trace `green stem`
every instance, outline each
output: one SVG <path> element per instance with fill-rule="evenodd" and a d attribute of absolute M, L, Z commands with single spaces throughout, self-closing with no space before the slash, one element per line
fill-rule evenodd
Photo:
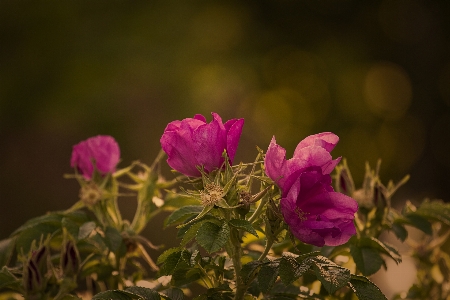
<path fill-rule="evenodd" d="M 230 251 L 229 255 L 230 255 L 233 262 L 234 270 L 235 274 L 236 284 L 235 300 L 240 300 L 244 299 L 245 293 L 248 287 L 242 280 L 241 273 L 242 266 L 241 259 L 242 254 L 241 251 L 241 244 L 239 238 L 240 233 L 238 229 L 232 229 L 230 236 L 228 251 Z"/>
<path fill-rule="evenodd" d="M 274 242 L 274 240 L 272 238 L 268 237 L 266 241 L 266 243 L 264 251 L 260 256 L 258 259 L 258 261 L 261 261 L 266 257 L 270 250 Z"/>
<path fill-rule="evenodd" d="M 252 223 L 259 217 L 262 212 L 264 207 L 268 201 L 270 199 L 267 197 L 263 197 L 260 202 L 257 208 L 248 220 L 251 224 Z"/>

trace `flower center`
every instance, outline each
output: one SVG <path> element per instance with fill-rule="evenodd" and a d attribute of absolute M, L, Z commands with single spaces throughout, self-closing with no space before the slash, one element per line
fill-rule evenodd
<path fill-rule="evenodd" d="M 298 218 L 302 221 L 308 220 L 306 216 L 310 213 L 304 212 L 298 207 L 295 210 L 295 212 Z"/>
<path fill-rule="evenodd" d="M 91 207 L 102 198 L 102 192 L 96 184 L 92 183 L 82 187 L 80 191 L 80 198 L 84 203 L 86 206 Z"/>
<path fill-rule="evenodd" d="M 200 192 L 202 193 L 200 195 L 201 201 L 203 206 L 212 205 L 213 205 L 219 201 L 223 196 L 223 189 L 219 186 L 212 183 L 206 185 L 204 190 Z"/>

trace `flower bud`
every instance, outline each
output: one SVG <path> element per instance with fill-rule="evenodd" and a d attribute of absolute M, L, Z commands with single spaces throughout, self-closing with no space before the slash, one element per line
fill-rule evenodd
<path fill-rule="evenodd" d="M 62 249 L 61 254 L 60 264 L 61 268 L 62 271 L 65 276 L 70 276 L 75 275 L 77 274 L 79 269 L 80 261 L 79 255 L 75 244 L 72 240 L 68 240 Z"/>
<path fill-rule="evenodd" d="M 251 198 L 252 198 L 250 193 L 245 191 L 241 191 L 239 194 L 239 203 L 240 205 L 236 210 L 242 217 L 246 217 L 245 216 L 250 210 Z"/>
<path fill-rule="evenodd" d="M 272 199 L 270 199 L 267 206 L 266 211 L 266 235 L 276 240 L 277 237 L 275 236 L 274 235 L 279 228 L 280 230 L 280 227 L 282 223 L 283 218 L 281 212 L 279 208 Z"/>
<path fill-rule="evenodd" d="M 47 263 L 47 259 L 49 255 L 49 251 L 47 246 L 43 246 L 36 250 L 37 251 L 32 251 L 31 256 L 28 260 L 24 265 L 23 278 L 23 284 L 26 290 L 28 295 L 36 294 L 45 289 L 46 283 Z"/>
<path fill-rule="evenodd" d="M 344 160 L 342 165 L 337 166 L 336 169 L 337 173 L 336 178 L 336 191 L 344 194 L 348 196 L 352 196 L 355 190 L 355 187 L 354 182 L 349 169 L 347 165 L 346 160 Z"/>

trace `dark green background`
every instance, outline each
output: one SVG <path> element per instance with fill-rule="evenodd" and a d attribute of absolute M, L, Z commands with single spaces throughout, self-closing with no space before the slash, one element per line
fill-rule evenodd
<path fill-rule="evenodd" d="M 359 184 L 362 178 L 366 159 L 374 166 L 378 158 L 383 158 L 381 178 L 399 180 L 408 172 L 413 177 L 395 200 L 420 201 L 426 196 L 449 200 L 450 168 L 450 27 L 449 1 L 396 0 L 392 1 L 312 0 L 308 1 L 41 1 L 0 0 L 0 238 L 4 238 L 26 220 L 49 211 L 66 209 L 78 199 L 78 186 L 75 180 L 64 179 L 63 174 L 72 172 L 69 163 L 72 145 L 93 135 L 108 134 L 116 138 L 122 150 L 121 168 L 137 158 L 149 164 L 159 151 L 159 138 L 168 122 L 202 113 L 210 120 L 210 111 L 218 112 L 225 119 L 244 117 L 246 121 L 235 161 L 251 161 L 256 154 L 255 145 L 266 149 L 273 134 L 290 155 L 298 142 L 305 136 L 323 131 L 333 131 L 342 139 L 332 154 L 346 157 Z M 157 245 L 168 233 L 161 234 L 159 219 L 146 230 Z M 119 203 L 130 216 L 136 204 L 124 197 Z"/>

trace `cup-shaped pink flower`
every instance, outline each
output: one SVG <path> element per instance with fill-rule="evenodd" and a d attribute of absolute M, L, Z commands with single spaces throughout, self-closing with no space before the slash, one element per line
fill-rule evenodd
<path fill-rule="evenodd" d="M 331 177 L 327 174 L 322 174 L 320 167 L 312 167 L 307 171 L 300 173 L 285 197 L 280 200 L 281 211 L 285 221 L 289 226 L 292 233 L 302 242 L 321 247 L 325 245 L 330 246 L 336 246 L 346 243 L 356 232 L 353 221 L 354 215 L 358 208 L 357 204 L 355 200 L 341 193 L 334 192 L 331 186 Z"/>
<path fill-rule="evenodd" d="M 222 155 L 225 149 L 231 164 L 233 160 L 237 149 L 244 122 L 244 119 L 232 119 L 223 124 L 221 117 L 217 113 L 212 113 L 213 120 L 208 124 L 204 116 L 198 114 L 191 118 L 174 121 L 168 124 L 160 140 L 162 148 L 168 156 L 167 162 L 171 168 L 187 176 L 199 177 L 201 174 L 197 167 L 202 167 L 206 172 L 210 172 L 222 166 L 224 159 Z"/>
<path fill-rule="evenodd" d="M 294 152 L 293 158 L 286 160 L 285 156 L 286 150 L 277 144 L 273 137 L 265 157 L 265 172 L 280 188 L 282 196 L 280 204 L 284 220 L 289 226 L 292 233 L 303 242 L 318 246 L 335 246 L 347 242 L 350 237 L 356 233 L 355 227 L 353 223 L 354 215 L 358 208 L 355 200 L 343 194 L 335 192 L 332 187 L 330 174 L 341 158 L 333 159 L 330 153 L 336 145 L 339 139 L 334 133 L 320 133 L 306 138 L 299 143 Z"/>
<path fill-rule="evenodd" d="M 292 159 L 286 160 L 286 150 L 276 143 L 275 137 L 273 137 L 266 154 L 265 165 L 266 174 L 279 186 L 285 195 L 301 172 L 312 166 L 320 166 L 324 174 L 330 174 L 340 160 L 339 158 L 333 160 L 330 153 L 336 145 L 339 139 L 338 135 L 328 132 L 308 136 L 297 145 Z"/>
<path fill-rule="evenodd" d="M 102 176 L 115 171 L 120 158 L 120 150 L 118 145 L 114 138 L 110 136 L 98 135 L 99 136 L 92 137 L 73 146 L 71 158 L 71 166 L 77 168 L 78 172 L 82 174 L 87 180 L 91 179 L 95 170 Z"/>

